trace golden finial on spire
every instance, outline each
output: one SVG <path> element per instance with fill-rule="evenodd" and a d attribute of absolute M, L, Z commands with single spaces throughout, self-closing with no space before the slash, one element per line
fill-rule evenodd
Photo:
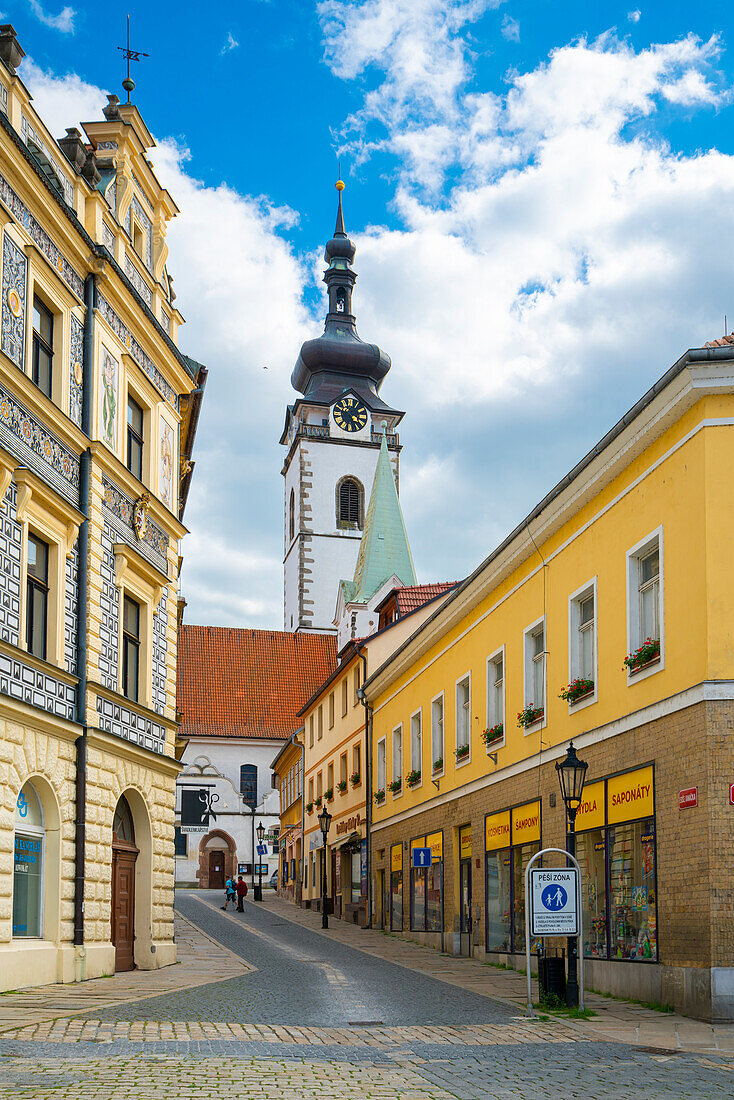
<path fill-rule="evenodd" d="M 338 178 L 335 186 L 338 191 L 341 192 L 345 189 L 345 184 L 341 177 L 341 170 L 340 159 L 338 162 Z"/>

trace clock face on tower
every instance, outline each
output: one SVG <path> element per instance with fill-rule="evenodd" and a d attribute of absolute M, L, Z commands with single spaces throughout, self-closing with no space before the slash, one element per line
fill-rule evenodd
<path fill-rule="evenodd" d="M 334 420 L 338 427 L 347 432 L 356 432 L 361 430 L 366 426 L 368 419 L 368 412 L 364 405 L 355 396 L 344 396 L 337 401 L 333 407 Z"/>

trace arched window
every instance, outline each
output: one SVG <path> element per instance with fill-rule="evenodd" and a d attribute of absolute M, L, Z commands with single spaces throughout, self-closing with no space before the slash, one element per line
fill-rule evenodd
<path fill-rule="evenodd" d="M 245 803 L 253 809 L 257 804 L 257 766 L 250 764 L 243 764 L 240 768 L 240 792 Z"/>
<path fill-rule="evenodd" d="M 293 540 L 295 533 L 295 498 L 294 489 L 292 488 L 290 493 L 289 506 L 289 541 Z"/>
<path fill-rule="evenodd" d="M 336 311 L 342 313 L 346 312 L 346 290 L 341 287 L 337 289 L 336 296 Z"/>
<path fill-rule="evenodd" d="M 113 822 L 113 837 L 118 840 L 127 842 L 131 844 L 135 844 L 135 836 L 133 820 L 131 810 L 126 798 L 122 795 L 118 802 L 115 812 Z"/>
<path fill-rule="evenodd" d="M 41 803 L 31 782 L 26 782 L 17 798 L 15 818 L 13 914 L 13 937 L 43 938 L 42 905 L 42 892 L 45 830 Z"/>
<path fill-rule="evenodd" d="M 340 483 L 338 489 L 337 512 L 338 525 L 343 526 L 362 528 L 362 487 L 356 479 L 347 476 Z"/>

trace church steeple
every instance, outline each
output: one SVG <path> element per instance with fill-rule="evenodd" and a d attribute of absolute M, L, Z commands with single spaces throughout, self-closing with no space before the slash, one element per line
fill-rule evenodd
<path fill-rule="evenodd" d="M 351 386 L 369 400 L 370 395 L 377 396 L 381 383 L 391 367 L 390 357 L 376 345 L 366 343 L 358 336 L 352 302 L 357 275 L 352 266 L 356 251 L 355 243 L 346 234 L 342 201 L 344 183 L 340 178 L 336 184 L 338 199 L 336 223 L 333 237 L 327 242 L 324 256 L 327 267 L 323 277 L 328 289 L 328 307 L 323 336 L 304 343 L 291 378 L 292 386 L 311 399 L 326 388 L 338 393 Z"/>

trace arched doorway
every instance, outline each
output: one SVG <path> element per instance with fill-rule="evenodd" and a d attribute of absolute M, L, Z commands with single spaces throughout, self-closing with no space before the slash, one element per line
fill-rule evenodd
<path fill-rule="evenodd" d="M 136 845 L 132 812 L 125 796 L 121 796 L 117 804 L 113 821 L 112 858 L 112 942 L 115 948 L 115 971 L 127 971 L 134 969 L 135 911 L 135 883 L 136 861 L 139 853 Z"/>
<path fill-rule="evenodd" d="M 223 889 L 227 878 L 236 873 L 236 846 L 232 836 L 221 830 L 214 830 L 202 837 L 199 849 L 199 866 L 198 877 L 200 887 L 204 889 Z"/>

